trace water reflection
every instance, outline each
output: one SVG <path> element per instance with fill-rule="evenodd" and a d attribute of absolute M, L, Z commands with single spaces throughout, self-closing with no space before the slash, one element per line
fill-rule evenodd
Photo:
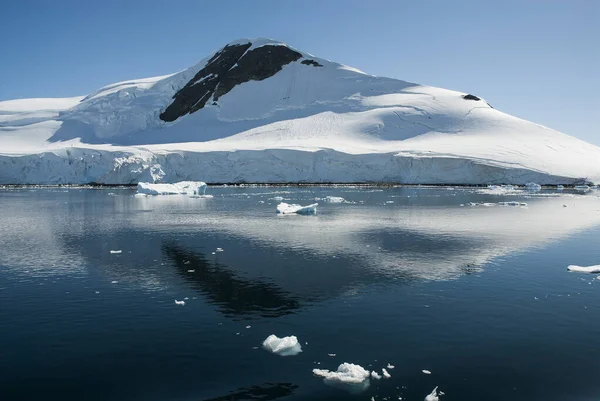
<path fill-rule="evenodd" d="M 174 265 L 182 277 L 191 284 L 192 288 L 201 291 L 211 304 L 217 305 L 219 310 L 225 315 L 231 317 L 254 314 L 265 317 L 276 317 L 291 313 L 300 307 L 300 303 L 289 294 L 273 284 L 256 280 L 246 279 L 239 277 L 225 266 L 215 261 L 209 262 L 202 254 L 193 252 L 175 244 L 165 244 L 162 248 L 163 253 L 172 260 Z"/>
<path fill-rule="evenodd" d="M 266 383 L 262 385 L 258 385 L 246 388 L 241 388 L 229 394 L 214 398 L 206 399 L 203 401 L 232 401 L 255 400 L 260 400 L 264 401 L 273 400 L 291 395 L 298 386 L 290 383 Z"/>

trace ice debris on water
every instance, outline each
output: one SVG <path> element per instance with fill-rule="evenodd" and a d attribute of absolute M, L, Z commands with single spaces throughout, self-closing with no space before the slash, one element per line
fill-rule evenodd
<path fill-rule="evenodd" d="M 322 377 L 325 384 L 345 390 L 351 393 L 359 393 L 367 389 L 370 385 L 370 379 L 371 373 L 359 365 L 350 363 L 343 363 L 338 366 L 337 371 L 332 371 L 324 369 L 313 369 L 313 373 L 315 376 Z"/>
<path fill-rule="evenodd" d="M 111 284 L 118 284 L 118 281 L 117 280 L 113 280 L 112 282 L 111 280 Z"/>
<path fill-rule="evenodd" d="M 597 274 L 595 273 L 600 273 L 600 265 L 588 266 L 569 265 L 567 268 L 568 271 Z"/>
<path fill-rule="evenodd" d="M 591 190 L 590 186 L 586 185 L 578 185 L 573 188 L 578 191 L 586 192 Z"/>
<path fill-rule="evenodd" d="M 324 198 L 325 201 L 329 203 L 344 203 L 345 201 L 345 199 L 341 197 L 332 196 L 328 196 Z"/>
<path fill-rule="evenodd" d="M 374 371 L 371 372 L 371 377 L 376 380 L 380 380 L 382 377 L 378 372 Z"/>
<path fill-rule="evenodd" d="M 384 367 L 382 370 L 382 374 L 384 378 L 388 379 L 391 378 L 391 374 L 389 374 L 389 373 Z"/>
<path fill-rule="evenodd" d="M 395 367 L 395 366 L 390 364 L 389 362 L 387 365 L 387 369 L 394 369 Z"/>
<path fill-rule="evenodd" d="M 171 184 L 161 183 L 138 182 L 137 191 L 138 194 L 153 195 L 173 195 L 186 194 L 192 196 L 205 196 L 207 185 L 205 182 L 197 181 L 183 181 Z"/>
<path fill-rule="evenodd" d="M 430 394 L 425 397 L 424 401 L 439 401 L 439 396 L 443 394 L 444 393 L 440 392 L 438 394 L 438 387 L 436 386 Z"/>
<path fill-rule="evenodd" d="M 423 373 L 427 375 L 431 375 L 432 372 L 428 370 L 424 369 L 423 368 L 422 373 Z"/>
<path fill-rule="evenodd" d="M 543 188 L 539 184 L 530 182 L 530 183 L 525 184 L 526 189 L 530 191 L 539 191 Z"/>
<path fill-rule="evenodd" d="M 186 271 L 189 273 L 194 273 L 195 271 L 195 269 L 190 269 Z"/>
<path fill-rule="evenodd" d="M 122 252 L 122 250 L 110 250 L 110 254 L 121 254 Z"/>
<path fill-rule="evenodd" d="M 335 353 L 329 353 L 328 356 L 333 357 L 337 356 L 336 355 Z"/>
<path fill-rule="evenodd" d="M 296 336 L 291 336 L 280 338 L 273 334 L 272 334 L 263 341 L 262 345 L 263 349 L 275 354 L 282 356 L 291 356 L 299 354 L 302 350 L 301 346 Z"/>
<path fill-rule="evenodd" d="M 284 199 L 284 198 L 280 196 L 276 196 L 270 199 L 272 200 L 279 201 L 283 201 Z"/>
<path fill-rule="evenodd" d="M 181 300 L 182 301 L 175 300 L 175 304 L 178 305 L 184 306 L 185 305 L 185 301 Z"/>
<path fill-rule="evenodd" d="M 223 252 L 223 248 L 217 247 L 216 250 L 216 252 Z"/>
<path fill-rule="evenodd" d="M 300 214 L 305 215 L 312 214 L 316 214 L 316 209 L 319 203 L 310 204 L 312 205 L 303 206 L 296 204 L 288 204 L 283 202 L 277 205 L 277 214 Z"/>

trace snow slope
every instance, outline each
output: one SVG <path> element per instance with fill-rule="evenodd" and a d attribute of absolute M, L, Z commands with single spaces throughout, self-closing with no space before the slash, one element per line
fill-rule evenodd
<path fill-rule="evenodd" d="M 141 181 L 172 182 L 187 180 L 214 182 L 371 182 L 476 184 L 511 183 L 572 184 L 584 181 L 600 182 L 600 148 L 551 129 L 504 114 L 477 97 L 464 99 L 466 94 L 392 79 L 372 76 L 352 68 L 312 56 L 269 39 L 235 41 L 185 71 L 165 76 L 127 81 L 107 86 L 85 97 L 62 99 L 25 99 L 0 102 L 0 184 L 32 184 L 87 183 L 128 184 Z M 173 122 L 163 121 L 161 114 L 183 97 L 181 92 L 207 86 L 207 82 L 216 82 L 216 91 L 227 83 L 234 87 L 220 97 L 209 91 L 203 101 L 205 105 L 194 112 L 185 112 Z M 243 71 L 253 53 L 261 57 L 257 68 L 269 64 L 261 73 L 268 78 L 258 77 L 257 71 Z M 231 68 L 223 65 L 227 50 L 241 47 L 244 54 L 230 56 Z M 282 52 L 298 60 L 279 62 L 276 55 Z"/>

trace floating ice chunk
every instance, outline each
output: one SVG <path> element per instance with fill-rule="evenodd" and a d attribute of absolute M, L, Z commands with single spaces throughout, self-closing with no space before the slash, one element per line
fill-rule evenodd
<path fill-rule="evenodd" d="M 158 184 L 145 182 L 138 183 L 137 190 L 138 194 L 157 195 L 174 195 L 178 194 L 197 195 L 205 195 L 207 185 L 205 182 L 197 181 L 181 181 L 181 182 L 170 184 L 166 184 L 162 183 Z"/>
<path fill-rule="evenodd" d="M 578 191 L 586 192 L 591 190 L 590 186 L 586 185 L 578 185 L 573 188 Z"/>
<path fill-rule="evenodd" d="M 395 366 L 390 364 L 389 362 L 387 365 L 387 369 L 394 369 L 395 367 Z"/>
<path fill-rule="evenodd" d="M 148 196 L 147 194 L 143 193 L 137 193 L 133 196 L 140 198 L 143 198 Z"/>
<path fill-rule="evenodd" d="M 442 391 L 438 393 L 438 387 L 436 386 L 430 394 L 425 397 L 424 401 L 439 401 L 439 396 L 442 395 Z"/>
<path fill-rule="evenodd" d="M 184 306 L 185 305 L 185 301 L 181 300 L 182 301 L 175 300 L 175 304 L 178 305 Z"/>
<path fill-rule="evenodd" d="M 331 203 L 341 203 L 345 202 L 345 199 L 341 197 L 329 196 L 328 196 L 324 198 L 325 201 Z"/>
<path fill-rule="evenodd" d="M 216 250 L 216 252 L 223 252 L 223 248 L 217 247 Z"/>
<path fill-rule="evenodd" d="M 560 191 L 562 191 L 564 188 L 564 186 L 562 185 L 557 185 L 556 189 Z"/>
<path fill-rule="evenodd" d="M 497 205 L 494 203 L 483 203 L 480 205 L 487 207 L 492 207 Z"/>
<path fill-rule="evenodd" d="M 539 191 L 543 188 L 539 184 L 530 182 L 530 183 L 525 184 L 526 189 L 532 191 Z"/>
<path fill-rule="evenodd" d="M 110 284 L 116 284 L 120 283 L 116 280 L 114 280 L 110 282 L 112 283 Z"/>
<path fill-rule="evenodd" d="M 194 273 L 195 271 L 195 269 L 190 269 L 186 271 L 189 273 Z"/>
<path fill-rule="evenodd" d="M 281 202 L 277 207 L 277 213 L 282 214 L 316 214 L 316 209 L 319 203 L 315 203 L 307 206 L 303 206 L 295 204 L 289 204 Z"/>
<path fill-rule="evenodd" d="M 192 198 L 212 199 L 213 197 L 213 195 L 204 195 L 190 194 L 189 197 Z"/>
<path fill-rule="evenodd" d="M 384 368 L 382 370 L 383 377 L 387 379 L 391 378 L 391 376 L 388 371 Z"/>
<path fill-rule="evenodd" d="M 244 328 L 249 329 L 251 328 L 251 325 L 248 325 Z"/>
<path fill-rule="evenodd" d="M 520 206 L 521 204 L 520 202 L 514 201 L 510 201 L 506 202 L 499 202 L 498 205 L 503 206 Z"/>
<path fill-rule="evenodd" d="M 393 201 L 389 200 L 391 201 L 387 201 L 384 203 L 388 204 L 392 204 L 395 202 Z"/>
<path fill-rule="evenodd" d="M 589 273 L 600 273 L 600 265 L 589 266 L 585 267 L 586 266 L 569 265 L 567 268 L 568 271 L 578 272 Z"/>
<path fill-rule="evenodd" d="M 277 354 L 283 356 L 291 356 L 296 355 L 302 351 L 301 346 L 296 336 L 291 336 L 280 338 L 273 334 L 263 341 L 262 347 L 269 352 Z"/>
<path fill-rule="evenodd" d="M 374 371 L 371 372 L 371 377 L 376 380 L 380 380 L 382 377 L 378 372 Z"/>
<path fill-rule="evenodd" d="M 284 199 L 284 198 L 280 196 L 276 196 L 270 199 L 272 200 L 279 201 L 283 201 Z"/>
<path fill-rule="evenodd" d="M 331 371 L 324 369 L 313 369 L 313 374 L 323 378 L 324 383 L 331 386 L 343 389 L 352 393 L 358 393 L 367 389 L 370 385 L 369 378 L 372 374 L 359 365 L 348 363 L 343 363 L 338 366 L 337 371 Z"/>
<path fill-rule="evenodd" d="M 337 356 L 336 355 L 335 353 L 329 353 L 328 356 L 333 357 Z"/>
<path fill-rule="evenodd" d="M 422 369 L 422 373 L 423 373 L 427 375 L 431 375 L 432 372 L 428 370 L 424 369 L 423 371 Z"/>
<path fill-rule="evenodd" d="M 113 254 L 121 254 L 122 252 L 122 250 L 110 250 L 110 253 Z"/>

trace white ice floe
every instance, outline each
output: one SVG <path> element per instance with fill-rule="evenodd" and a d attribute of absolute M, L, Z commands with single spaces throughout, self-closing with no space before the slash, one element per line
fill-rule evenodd
<path fill-rule="evenodd" d="M 384 378 L 388 379 L 392 377 L 391 376 L 388 371 L 384 368 L 382 370 L 382 374 Z"/>
<path fill-rule="evenodd" d="M 564 186 L 562 185 L 557 185 L 556 189 L 560 191 L 562 191 L 564 188 Z"/>
<path fill-rule="evenodd" d="M 110 284 L 116 284 L 120 283 L 116 280 L 114 280 L 110 282 L 112 283 Z"/>
<path fill-rule="evenodd" d="M 587 185 L 578 185 L 573 188 L 578 191 L 586 192 L 591 190 L 591 187 Z"/>
<path fill-rule="evenodd" d="M 296 336 L 291 336 L 280 338 L 273 334 L 268 337 L 264 341 L 262 345 L 263 349 L 275 354 L 282 356 L 291 356 L 296 355 L 302 351 L 301 346 Z"/>
<path fill-rule="evenodd" d="M 284 199 L 284 198 L 280 196 L 276 196 L 272 198 L 271 199 L 271 200 L 278 201 L 283 201 Z"/>
<path fill-rule="evenodd" d="M 542 189 L 541 185 L 540 185 L 536 183 L 531 182 L 526 184 L 525 185 L 526 189 L 532 191 L 539 191 Z"/>
<path fill-rule="evenodd" d="M 216 252 L 223 252 L 223 248 L 217 247 L 216 250 Z"/>
<path fill-rule="evenodd" d="M 122 250 L 110 250 L 110 253 L 113 254 L 121 254 L 122 252 Z"/>
<path fill-rule="evenodd" d="M 175 300 L 175 304 L 178 305 L 184 306 L 185 305 L 185 301 L 181 300 L 182 301 Z"/>
<path fill-rule="evenodd" d="M 431 375 L 432 372 L 428 370 L 424 369 L 423 371 L 422 369 L 422 373 L 423 373 L 427 375 Z"/>
<path fill-rule="evenodd" d="M 211 199 L 215 196 L 211 195 L 202 195 L 190 194 L 189 197 L 192 198 L 210 199 Z"/>
<path fill-rule="evenodd" d="M 578 272 L 589 273 L 600 273 L 600 265 L 588 266 L 569 265 L 567 268 L 568 271 Z"/>
<path fill-rule="evenodd" d="M 324 369 L 313 369 L 313 374 L 323 378 L 324 383 L 331 386 L 343 389 L 352 393 L 358 393 L 367 389 L 370 385 L 370 379 L 371 373 L 359 365 L 348 363 L 343 363 L 338 366 L 337 371 L 331 371 Z"/>
<path fill-rule="evenodd" d="M 195 269 L 190 269 L 186 271 L 189 273 L 194 273 L 195 271 Z"/>
<path fill-rule="evenodd" d="M 319 203 L 310 204 L 312 205 L 303 206 L 296 204 L 289 204 L 281 202 L 277 207 L 277 213 L 282 214 L 316 214 L 316 209 Z"/>
<path fill-rule="evenodd" d="M 138 194 L 155 195 L 169 195 L 186 194 L 192 196 L 204 196 L 207 186 L 206 182 L 198 181 L 183 181 L 170 184 L 164 183 L 160 183 L 138 182 L 137 189 Z"/>
<path fill-rule="evenodd" d="M 344 203 L 345 201 L 346 200 L 342 197 L 330 196 L 328 196 L 324 198 L 325 201 L 329 203 Z"/>
<path fill-rule="evenodd" d="M 438 392 L 438 387 L 436 386 L 430 394 L 425 397 L 424 401 L 439 401 L 439 397 L 441 394 L 441 392 Z"/>
<path fill-rule="evenodd" d="M 371 377 L 376 380 L 380 380 L 382 377 L 378 372 L 374 371 L 371 372 Z"/>
<path fill-rule="evenodd" d="M 387 369 L 394 369 L 395 367 L 395 366 L 390 364 L 389 362 L 387 365 Z"/>

